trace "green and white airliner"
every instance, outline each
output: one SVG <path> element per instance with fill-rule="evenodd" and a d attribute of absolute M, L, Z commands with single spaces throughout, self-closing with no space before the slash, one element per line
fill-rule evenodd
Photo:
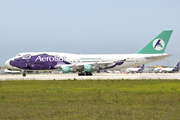
<path fill-rule="evenodd" d="M 63 72 L 64 73 L 74 72 L 78 72 L 78 76 L 82 76 L 87 75 L 85 76 L 92 75 L 93 70 L 94 71 L 105 70 L 115 70 L 132 67 L 132 66 L 137 65 L 135 66 L 163 60 L 164 60 L 173 55 L 164 53 L 171 35 L 172 34 L 172 30 L 164 30 L 152 40 L 145 46 L 137 52 L 133 54 L 72 54 L 68 53 L 52 52 L 28 52 L 20 53 L 16 56 L 6 61 L 6 65 L 10 68 L 13 68 L 22 70 L 23 76 L 26 76 L 26 71 L 33 71 L 38 70 L 36 71 L 45 70 L 59 70 Z"/>

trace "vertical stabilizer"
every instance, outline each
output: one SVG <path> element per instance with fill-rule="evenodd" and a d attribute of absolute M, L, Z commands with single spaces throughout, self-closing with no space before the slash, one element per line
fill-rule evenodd
<path fill-rule="evenodd" d="M 179 70 L 179 63 L 180 63 L 179 61 L 175 67 L 175 69 Z"/>
<path fill-rule="evenodd" d="M 157 36 L 152 40 L 145 46 L 140 50 L 135 54 L 159 54 L 164 53 L 164 52 L 166 48 L 171 35 L 173 31 L 174 30 L 165 30 L 163 31 Z"/>
<path fill-rule="evenodd" d="M 144 69 L 144 64 L 142 64 L 141 69 Z"/>
<path fill-rule="evenodd" d="M 142 65 L 138 71 L 140 71 L 144 70 L 144 64 L 142 64 Z"/>

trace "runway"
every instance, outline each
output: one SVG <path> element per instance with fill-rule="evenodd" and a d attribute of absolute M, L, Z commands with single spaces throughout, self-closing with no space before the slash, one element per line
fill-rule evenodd
<path fill-rule="evenodd" d="M 121 79 L 119 80 L 124 80 L 128 79 L 133 80 L 139 80 L 144 79 L 149 80 L 154 79 L 175 79 L 180 80 L 180 73 L 165 73 L 167 74 L 162 73 L 154 74 L 156 73 L 151 73 L 133 74 L 123 74 L 101 73 L 96 73 L 92 75 L 94 76 L 79 76 L 76 74 L 28 74 L 26 75 L 28 76 L 24 77 L 20 74 L 16 75 L 18 74 L 12 75 L 13 74 L 4 75 L 0 75 L 0 79 L 1 81 L 8 80 L 112 80 L 112 79 L 116 80 Z"/>

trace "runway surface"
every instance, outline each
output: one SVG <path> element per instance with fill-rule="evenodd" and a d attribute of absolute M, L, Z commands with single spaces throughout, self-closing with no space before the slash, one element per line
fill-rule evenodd
<path fill-rule="evenodd" d="M 180 73 L 169 73 L 163 74 L 165 73 L 159 73 L 157 74 L 153 73 L 131 74 L 123 74 L 101 73 L 96 73 L 92 75 L 94 76 L 79 76 L 76 74 L 27 74 L 26 78 L 25 76 L 24 78 L 21 74 L 11 75 L 13 74 L 4 75 L 0 75 L 0 79 L 1 81 L 8 80 L 101 80 L 116 79 L 114 80 L 121 79 L 129 79 L 133 80 L 146 79 L 175 79 L 180 80 Z"/>

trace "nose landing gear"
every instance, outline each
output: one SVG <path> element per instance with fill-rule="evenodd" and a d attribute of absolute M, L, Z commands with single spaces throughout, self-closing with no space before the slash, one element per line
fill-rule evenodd
<path fill-rule="evenodd" d="M 23 71 L 22 74 L 23 77 L 26 77 L 26 72 Z"/>

